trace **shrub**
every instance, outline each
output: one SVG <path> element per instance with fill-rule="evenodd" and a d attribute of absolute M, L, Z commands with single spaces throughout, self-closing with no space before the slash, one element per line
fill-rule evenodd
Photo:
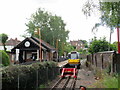
<path fill-rule="evenodd" d="M 2 70 L 2 83 L 3 87 L 2 85 L 3 90 L 13 89 L 17 90 L 18 88 L 18 84 L 19 82 L 19 86 L 20 90 L 25 90 L 29 89 L 31 90 L 35 90 L 41 85 L 43 85 L 47 83 L 47 82 L 52 80 L 55 79 L 59 72 L 59 71 L 56 64 L 53 62 L 44 62 L 40 63 L 36 63 L 29 65 L 18 65 L 6 67 L 6 68 Z"/>
<path fill-rule="evenodd" d="M 10 65 L 10 61 L 9 57 L 5 51 L 1 50 L 0 51 L 0 59 L 3 59 L 1 60 L 2 62 L 1 63 L 5 66 L 6 66 Z"/>

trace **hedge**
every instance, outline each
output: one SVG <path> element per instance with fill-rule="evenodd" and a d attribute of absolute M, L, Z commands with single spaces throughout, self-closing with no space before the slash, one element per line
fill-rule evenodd
<path fill-rule="evenodd" d="M 13 89 L 17 90 L 19 87 L 19 90 L 26 90 L 30 89 L 31 90 L 35 90 L 41 85 L 47 83 L 47 82 L 52 80 L 56 78 L 56 77 L 59 73 L 59 68 L 58 70 L 57 66 L 55 62 L 45 62 L 41 63 L 36 63 L 29 65 L 19 65 L 6 67 L 3 71 L 2 69 L 2 89 L 5 90 L 11 89 L 13 90 Z"/>
<path fill-rule="evenodd" d="M 3 50 L 0 50 L 0 59 L 2 59 L 2 60 L 0 60 L 0 64 L 2 64 L 3 66 L 7 66 L 10 65 L 10 60 L 8 54 L 4 51 Z M 1 62 L 2 61 L 2 62 Z"/>

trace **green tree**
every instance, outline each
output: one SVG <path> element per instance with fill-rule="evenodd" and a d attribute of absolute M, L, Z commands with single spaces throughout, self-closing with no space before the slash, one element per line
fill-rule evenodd
<path fill-rule="evenodd" d="M 115 45 L 111 44 L 105 40 L 107 39 L 105 38 L 97 40 L 95 37 L 93 40 L 92 38 L 92 41 L 88 50 L 90 53 L 95 53 L 104 51 L 108 51 L 110 47 L 110 51 L 114 51 L 112 50 L 116 51 Z"/>
<path fill-rule="evenodd" d="M 8 55 L 5 51 L 1 50 L 0 51 L 0 59 L 1 61 L 0 62 L 2 62 L 2 65 L 6 66 L 10 65 L 10 60 Z"/>
<path fill-rule="evenodd" d="M 79 40 L 82 41 L 83 45 L 84 43 L 85 48 L 88 48 L 88 42 L 85 40 Z"/>
<path fill-rule="evenodd" d="M 68 43 L 67 44 L 66 42 L 64 51 L 68 53 L 75 50 L 73 46 Z"/>
<path fill-rule="evenodd" d="M 109 27 L 118 27 L 118 24 L 120 24 L 120 18 L 119 20 L 120 16 L 120 2 L 100 2 L 100 7 L 101 15 L 101 19 L 102 23 L 108 26 Z"/>
<path fill-rule="evenodd" d="M 27 34 L 31 34 L 30 35 L 35 37 L 39 37 L 39 35 L 36 35 L 34 32 L 36 31 L 34 30 L 40 28 L 41 36 L 42 39 L 51 45 L 55 47 L 56 47 L 56 44 L 58 40 L 61 41 L 57 44 L 59 44 L 58 47 L 60 53 L 62 49 L 61 45 L 62 47 L 62 43 L 66 43 L 66 41 L 68 38 L 69 31 L 65 29 L 66 24 L 64 22 L 61 17 L 54 15 L 53 15 L 50 13 L 44 10 L 41 10 L 39 7 L 38 11 L 35 12 L 37 13 L 32 14 L 31 18 L 30 18 L 28 23 L 25 25 L 29 28 L 26 30 Z"/>
<path fill-rule="evenodd" d="M 118 42 L 114 42 L 112 43 L 113 45 L 116 49 L 117 52 L 118 50 Z"/>
<path fill-rule="evenodd" d="M 77 51 L 81 54 L 88 54 L 88 51 L 84 49 L 81 49 Z"/>
<path fill-rule="evenodd" d="M 100 24 L 105 25 L 109 27 L 117 27 L 118 25 L 119 23 L 120 25 L 120 18 L 119 20 L 120 16 L 120 13 L 119 15 L 120 11 L 120 2 L 102 2 L 102 0 L 99 0 L 98 4 L 95 3 L 94 0 L 87 0 L 87 1 L 83 7 L 82 9 L 83 13 L 87 16 L 91 16 L 91 15 L 94 11 L 94 9 L 96 9 L 100 11 L 101 13 L 101 18 L 100 16 L 101 22 L 102 23 Z"/>
<path fill-rule="evenodd" d="M 85 4 L 83 8 L 83 11 L 86 16 L 90 16 L 94 10 L 95 9 L 99 10 L 101 13 L 101 18 L 100 16 L 101 22 L 96 23 L 92 30 L 92 31 L 101 25 L 104 26 L 104 25 L 110 28 L 110 37 L 109 41 L 111 44 L 111 36 L 113 32 L 114 28 L 118 27 L 120 23 L 120 18 L 119 20 L 120 16 L 120 2 L 103 2 L 100 0 L 99 1 L 98 5 L 93 2 L 95 1 L 91 0 L 88 0 Z M 94 8 L 95 7 L 97 8 Z"/>
<path fill-rule="evenodd" d="M 6 45 L 5 44 L 8 38 L 8 35 L 3 33 L 1 34 L 0 35 L 0 41 L 3 45 L 5 52 L 6 50 L 6 46 L 5 48 Z"/>

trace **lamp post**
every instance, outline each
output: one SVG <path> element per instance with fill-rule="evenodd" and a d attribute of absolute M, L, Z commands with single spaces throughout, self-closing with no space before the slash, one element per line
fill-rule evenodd
<path fill-rule="evenodd" d="M 58 48 L 60 39 L 56 39 L 56 46 L 57 56 L 57 60 L 58 58 Z"/>
<path fill-rule="evenodd" d="M 41 52 L 42 52 L 41 47 L 42 49 L 41 44 L 41 37 L 40 28 L 37 28 L 37 30 L 35 30 L 35 34 L 37 34 L 39 39 L 39 43 L 40 41 L 39 45 L 40 49 L 39 56 L 40 63 L 42 61 L 42 57 Z"/>
<path fill-rule="evenodd" d="M 40 28 L 38 28 L 39 35 L 40 45 L 40 63 L 42 60 L 42 51 L 41 48 L 42 50 L 41 41 L 41 35 Z"/>

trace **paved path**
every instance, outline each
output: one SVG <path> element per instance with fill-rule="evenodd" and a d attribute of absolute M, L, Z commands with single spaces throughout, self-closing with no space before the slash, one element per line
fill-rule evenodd
<path fill-rule="evenodd" d="M 58 63 L 58 67 L 61 67 L 67 64 L 68 62 L 68 60 L 66 60 Z"/>

